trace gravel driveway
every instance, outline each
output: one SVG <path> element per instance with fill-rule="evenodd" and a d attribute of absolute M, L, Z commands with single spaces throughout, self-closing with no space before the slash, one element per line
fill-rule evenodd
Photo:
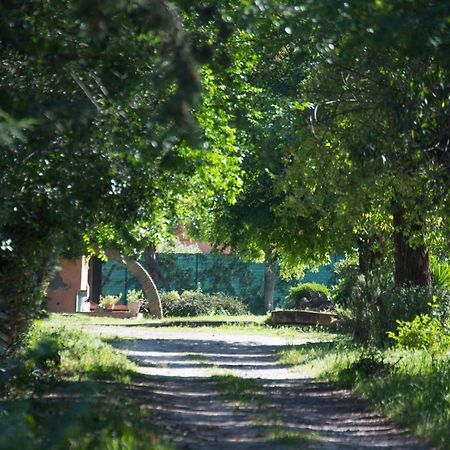
<path fill-rule="evenodd" d="M 386 419 L 368 410 L 363 401 L 356 398 L 347 390 L 337 389 L 326 383 L 318 382 L 301 373 L 282 366 L 277 361 L 275 352 L 283 346 L 311 342 L 304 339 L 288 340 L 278 337 L 210 332 L 191 330 L 96 326 L 87 328 L 91 332 L 125 337 L 114 345 L 138 364 L 140 375 L 129 387 L 130 393 L 146 405 L 154 422 L 161 428 L 165 437 L 173 441 L 177 449 L 206 450 L 250 450 L 305 449 L 309 450 L 364 449 L 427 450 L 433 448 L 418 440 Z M 228 374 L 255 380 L 261 388 L 262 403 L 237 406 L 223 400 L 217 391 L 216 379 L 211 376 Z"/>

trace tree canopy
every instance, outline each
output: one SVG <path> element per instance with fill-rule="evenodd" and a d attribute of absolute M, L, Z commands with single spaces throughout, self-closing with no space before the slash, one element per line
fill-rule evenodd
<path fill-rule="evenodd" d="M 182 221 L 220 246 L 229 246 L 248 258 L 265 258 L 276 255 L 285 274 L 299 274 L 305 266 L 326 261 L 331 253 L 367 249 L 393 261 L 397 284 L 429 285 L 428 252 L 448 251 L 449 245 L 449 51 L 450 5 L 437 0 L 307 1 L 295 3 L 269 0 L 209 2 L 151 0 L 90 2 L 5 0 L 0 6 L 0 137 L 1 159 L 0 298 L 3 310 L 22 311 L 9 334 L 13 339 L 39 303 L 43 283 L 60 253 L 75 255 L 87 249 L 97 252 L 115 244 L 131 255 L 140 251 L 148 242 L 157 243 Z"/>
<path fill-rule="evenodd" d="M 244 253 L 255 247 L 261 249 L 265 240 L 276 247 L 286 271 L 291 272 L 303 264 L 323 262 L 332 252 L 348 252 L 367 245 L 387 256 L 394 253 L 397 284 L 430 284 L 427 263 L 429 246 L 436 250 L 448 248 L 449 174 L 449 102 L 448 55 L 449 7 L 441 2 L 382 1 L 378 2 L 337 2 L 319 1 L 290 7 L 278 5 L 276 20 L 260 21 L 247 36 L 247 45 L 254 50 L 247 58 L 246 75 L 252 100 L 245 96 L 237 116 L 241 128 L 239 144 L 243 150 L 244 164 L 254 168 L 246 172 L 247 182 L 235 205 L 220 209 L 211 232 L 212 236 L 223 231 L 223 241 Z"/>
<path fill-rule="evenodd" d="M 79 254 L 87 245 L 97 250 L 116 243 L 132 254 L 147 239 L 157 240 L 169 231 L 175 216 L 194 203 L 191 189 L 203 190 L 204 198 L 217 190 L 230 197 L 239 182 L 236 166 L 236 149 L 231 145 L 220 146 L 211 141 L 219 139 L 223 129 L 219 123 L 210 126 L 208 116 L 216 113 L 213 107 L 206 108 L 200 101 L 200 79 L 194 49 L 183 28 L 183 18 L 174 6 L 162 0 L 131 2 L 14 1 L 9 0 L 0 5 L 0 31 L 1 49 L 0 73 L 1 203 L 0 299 L 2 310 L 12 312 L 4 334 L 12 339 L 33 314 L 40 301 L 43 283 L 48 277 L 55 260 L 62 252 L 69 255 Z M 204 44 L 214 50 L 205 33 Z"/>

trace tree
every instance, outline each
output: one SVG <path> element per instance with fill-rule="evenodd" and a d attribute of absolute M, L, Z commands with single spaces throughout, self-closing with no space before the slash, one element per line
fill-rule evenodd
<path fill-rule="evenodd" d="M 338 229 L 358 235 L 375 235 L 385 230 L 390 230 L 395 266 L 394 274 L 397 286 L 412 284 L 429 287 L 431 283 L 428 265 L 428 248 L 431 241 L 440 239 L 448 228 L 449 140 L 448 115 L 449 111 L 448 78 L 449 59 L 445 43 L 450 9 L 440 2 L 363 2 L 343 3 L 332 9 L 328 2 L 320 2 L 308 12 L 316 17 L 315 44 L 318 49 L 312 71 L 303 84 L 303 94 L 298 106 L 301 120 L 308 120 L 315 139 L 307 138 L 300 123 L 301 152 L 294 155 L 293 172 L 301 166 L 311 169 L 318 180 L 320 175 L 316 168 L 328 169 L 326 187 L 311 183 L 316 197 L 321 203 L 330 191 L 336 203 L 334 215 L 341 209 L 345 211 L 344 221 L 351 218 L 352 230 L 341 223 Z M 303 182 L 297 182 L 298 194 L 306 189 Z M 287 178 L 292 181 L 296 175 Z"/>
<path fill-rule="evenodd" d="M 212 236 L 244 253 L 260 254 L 268 241 L 276 250 L 285 272 L 300 270 L 305 264 L 325 261 L 332 252 L 350 252 L 360 248 L 361 268 L 387 263 L 392 255 L 396 285 L 403 286 L 409 284 L 429 286 L 428 248 L 448 248 L 449 172 L 448 56 L 449 6 L 437 1 L 332 2 L 325 0 L 293 7 L 279 3 L 270 9 L 275 14 L 245 25 L 236 36 L 241 36 L 238 64 L 225 82 L 231 87 L 234 119 L 238 129 L 237 138 L 243 154 L 244 186 L 234 205 L 216 206 Z M 235 73 L 245 82 L 235 83 Z"/>
<path fill-rule="evenodd" d="M 191 177 L 200 185 L 207 166 L 213 161 L 216 178 L 207 182 L 211 190 L 215 185 L 226 191 L 230 186 L 226 175 L 221 179 L 220 152 L 216 147 L 207 148 L 192 112 L 200 94 L 200 80 L 191 47 L 183 31 L 182 20 L 173 5 L 162 0 L 131 2 L 16 1 L 8 0 L 0 5 L 1 60 L 0 64 L 1 152 L 0 306 L 7 316 L 1 323 L 1 335 L 4 348 L 10 348 L 39 309 L 45 284 L 53 265 L 61 253 L 74 256 L 89 247 L 98 251 L 113 243 L 122 246 L 128 254 L 135 251 L 145 237 L 155 239 L 169 232 L 175 211 L 188 201 Z M 233 167 L 225 169 L 233 174 Z"/>

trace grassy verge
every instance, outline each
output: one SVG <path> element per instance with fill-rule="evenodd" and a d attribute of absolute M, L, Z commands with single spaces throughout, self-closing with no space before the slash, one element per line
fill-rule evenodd
<path fill-rule="evenodd" d="M 283 349 L 279 353 L 280 362 L 300 369 L 318 377 L 343 385 L 350 386 L 361 396 L 369 401 L 376 410 L 423 436 L 439 448 L 444 449 L 450 448 L 450 355 L 442 355 L 432 354 L 424 350 L 411 351 L 391 349 L 382 351 L 365 349 L 345 337 L 332 342 L 302 345 Z"/>
<path fill-rule="evenodd" d="M 218 322 L 225 321 L 229 322 L 254 323 L 263 323 L 267 320 L 267 316 L 247 315 L 232 316 L 224 315 L 218 315 L 210 316 L 206 315 L 191 317 L 167 317 L 161 320 L 152 318 L 125 318 L 101 317 L 91 316 L 87 314 L 61 313 L 50 313 L 48 319 L 46 320 L 56 326 L 62 326 L 76 322 L 84 324 L 90 324 L 94 323 L 99 324 L 128 325 L 130 324 L 135 325 L 140 324 L 144 325 L 154 323 L 207 321 L 212 322 Z"/>
<path fill-rule="evenodd" d="M 203 320 L 212 321 L 229 320 L 237 323 L 215 326 L 203 326 L 195 328 L 195 332 L 201 333 L 253 335 L 276 337 L 282 338 L 294 342 L 298 340 L 322 340 L 331 341 L 335 339 L 337 335 L 319 327 L 308 326 L 298 327 L 283 326 L 274 328 L 270 324 L 266 324 L 267 316 L 250 316 L 202 316 L 195 318 L 190 317 L 173 319 L 168 318 L 167 321 L 178 322 L 186 322 Z M 155 320 L 141 319 L 120 319 L 100 317 L 92 317 L 74 314 L 51 314 L 45 322 L 49 327 L 57 328 L 62 326 L 68 329 L 78 329 L 81 327 L 88 330 L 90 326 L 112 325 L 119 326 L 133 324 L 132 329 L 144 330 L 150 332 L 151 328 L 145 326 L 151 323 L 155 323 Z M 166 332 L 169 334 L 175 331 L 186 331 L 186 326 L 174 326 L 157 328 L 158 332 L 162 333 Z M 114 336 L 114 327 L 112 326 L 109 335 Z"/>
<path fill-rule="evenodd" d="M 17 352 L 7 360 L 0 361 L 0 449 L 38 450 L 43 449 L 143 449 L 166 450 L 172 447 L 159 442 L 157 430 L 150 426 L 144 410 L 126 394 L 126 383 L 133 377 L 134 365 L 121 354 L 101 340 L 78 331 L 50 327 L 44 324 L 34 326 Z"/>

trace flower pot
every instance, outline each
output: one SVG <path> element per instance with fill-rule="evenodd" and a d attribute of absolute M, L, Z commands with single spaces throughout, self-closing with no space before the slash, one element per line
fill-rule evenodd
<path fill-rule="evenodd" d="M 128 309 L 129 313 L 133 315 L 137 315 L 138 314 L 140 309 L 141 303 L 140 301 L 135 301 L 133 302 L 129 302 L 128 305 Z"/>

